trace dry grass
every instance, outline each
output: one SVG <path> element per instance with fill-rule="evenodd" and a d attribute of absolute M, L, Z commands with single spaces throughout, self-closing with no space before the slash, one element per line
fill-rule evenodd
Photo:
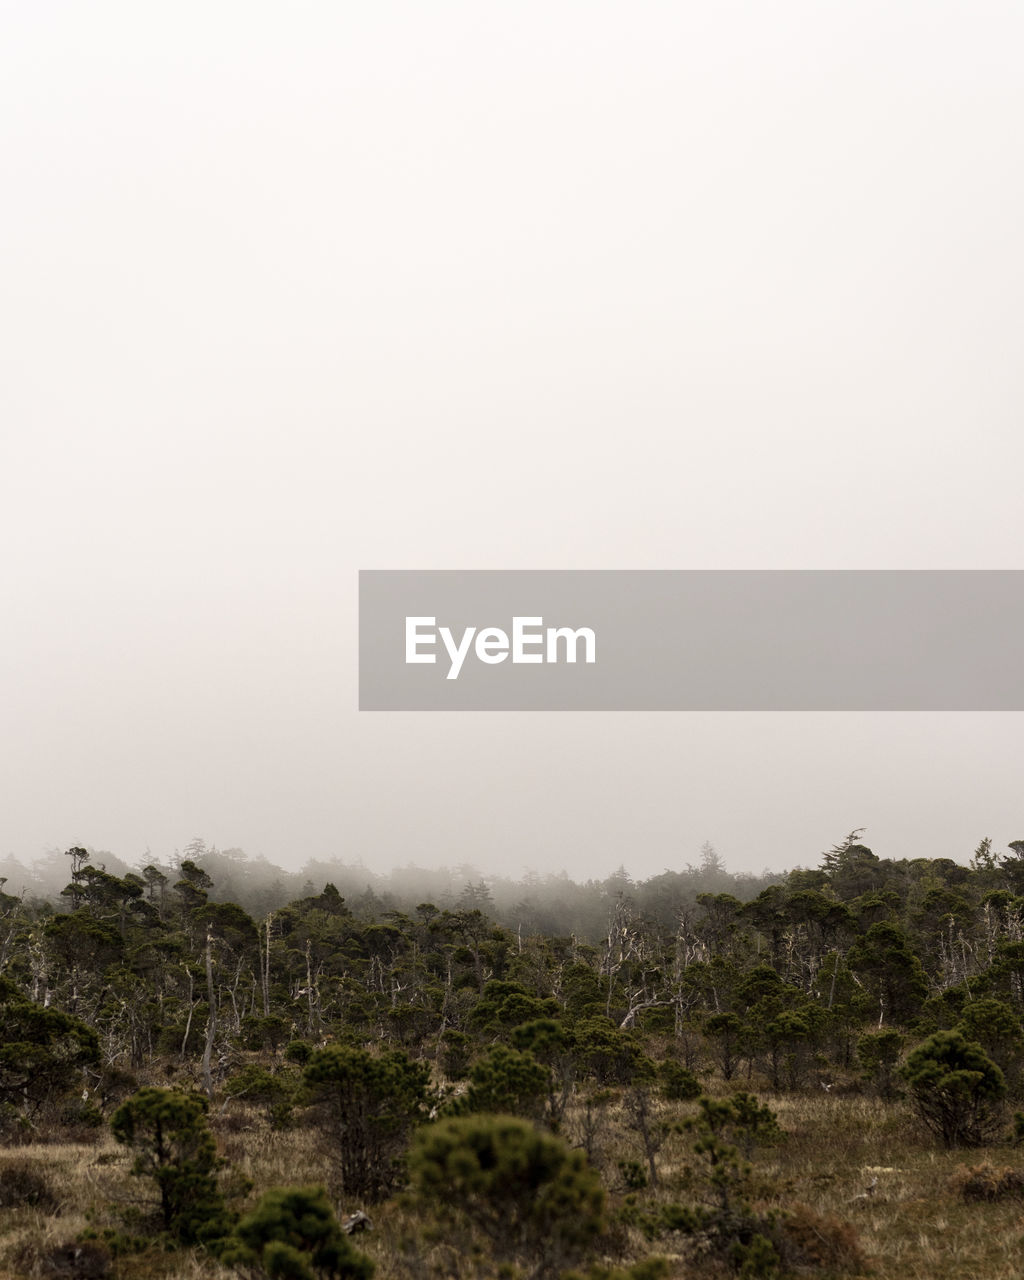
<path fill-rule="evenodd" d="M 771 1207 L 806 1206 L 803 1222 L 850 1223 L 875 1280 L 1024 1280 L 1024 1220 L 1019 1193 L 970 1199 L 965 1186 L 997 1179 L 1001 1186 L 1019 1187 L 1024 1180 L 1024 1161 L 1011 1146 L 983 1148 L 971 1153 L 971 1168 L 964 1168 L 964 1152 L 944 1152 L 918 1125 L 908 1107 L 854 1096 L 762 1096 L 776 1111 L 787 1136 L 781 1144 L 755 1154 L 758 1192 Z M 118 1208 L 137 1204 L 145 1191 L 129 1173 L 129 1157 L 108 1137 L 93 1145 L 53 1144 L 0 1149 L 0 1168 L 27 1163 L 45 1177 L 54 1208 L 23 1206 L 0 1208 L 0 1280 L 20 1280 L 40 1273 L 31 1261 L 90 1227 L 118 1226 Z M 252 1180 L 253 1190 L 235 1207 L 244 1208 L 270 1186 L 299 1183 L 331 1183 L 332 1170 L 311 1129 L 272 1132 L 253 1111 L 244 1111 L 236 1118 L 214 1121 L 220 1147 L 236 1172 Z M 402 1240 L 412 1238 L 423 1224 L 400 1202 L 370 1208 L 376 1230 L 360 1237 L 357 1244 L 378 1262 L 378 1280 L 409 1280 L 415 1271 L 397 1262 Z M 150 1252 L 118 1258 L 114 1273 L 118 1280 L 225 1280 L 229 1274 L 201 1254 Z M 626 1193 L 617 1184 L 616 1163 L 619 1158 L 640 1158 L 637 1140 L 624 1126 L 620 1108 L 610 1108 L 599 1159 L 615 1207 Z M 661 1150 L 659 1161 L 664 1187 L 650 1199 L 683 1200 L 690 1150 L 685 1135 L 672 1135 Z M 679 1240 L 649 1244 L 633 1229 L 620 1228 L 615 1244 L 634 1260 L 650 1252 L 671 1256 L 684 1250 Z M 422 1262 L 443 1265 L 443 1243 L 421 1247 Z M 693 1112 L 692 1104 L 671 1105 L 664 1114 L 677 1118 Z M 680 1259 L 674 1264 L 673 1276 L 694 1276 L 694 1269 Z M 362 1206 L 338 1203 L 344 1213 Z M 566 1132 L 571 1136 L 576 1122 L 571 1116 Z M 850 1274 L 839 1266 L 831 1274 Z"/>
<path fill-rule="evenodd" d="M 819 1212 L 843 1217 L 855 1226 L 873 1273 L 879 1280 L 1013 1280 L 1024 1277 L 1023 1226 L 1020 1205 L 1010 1200 L 982 1204 L 969 1202 L 958 1191 L 953 1180 L 964 1154 L 942 1151 L 923 1131 L 908 1107 L 901 1104 L 882 1104 L 867 1098 L 825 1098 L 773 1099 L 789 1138 L 764 1161 L 779 1183 L 793 1187 L 795 1196 Z M 1024 1165 L 1006 1165 L 1016 1153 L 1007 1147 L 976 1152 L 982 1162 L 998 1157 L 1004 1168 L 1024 1175 Z"/>

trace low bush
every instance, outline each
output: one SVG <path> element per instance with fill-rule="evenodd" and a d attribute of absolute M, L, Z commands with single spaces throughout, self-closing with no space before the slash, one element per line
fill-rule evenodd
<path fill-rule="evenodd" d="M 42 1277 L 46 1280 L 104 1280 L 111 1274 L 112 1262 L 110 1252 L 101 1242 L 85 1240 L 73 1241 L 56 1246 L 33 1239 L 24 1240 L 13 1256 L 17 1275 Z"/>
<path fill-rule="evenodd" d="M 323 1187 L 282 1187 L 267 1192 L 254 1210 L 239 1221 L 221 1250 L 221 1261 L 242 1275 L 255 1280 L 270 1277 L 292 1280 L 370 1280 L 375 1269 L 371 1261 L 355 1250 L 339 1225 Z"/>
<path fill-rule="evenodd" d="M 664 1097 L 670 1101 L 691 1101 L 699 1097 L 702 1091 L 700 1082 L 692 1072 L 680 1063 L 668 1058 L 659 1065 L 658 1074 Z"/>
<path fill-rule="evenodd" d="M 287 1077 L 268 1071 L 257 1063 L 250 1062 L 245 1065 L 242 1070 L 228 1079 L 224 1086 L 224 1093 L 231 1099 L 245 1099 L 259 1107 L 268 1123 L 275 1129 L 283 1129 L 290 1125 L 298 1083 Z"/>
<path fill-rule="evenodd" d="M 773 1242 L 783 1265 L 787 1270 L 800 1269 L 812 1269 L 845 1274 L 858 1273 L 867 1269 L 866 1258 L 861 1248 L 856 1230 L 853 1225 L 833 1215 L 822 1215 L 805 1205 L 797 1203 L 777 1220 Z"/>
<path fill-rule="evenodd" d="M 1024 1198 L 1024 1171 L 1010 1167 L 999 1168 L 987 1161 L 972 1167 L 961 1165 L 951 1179 L 951 1189 L 966 1201 L 994 1201 L 1012 1198 Z"/>
<path fill-rule="evenodd" d="M 415 1134 L 409 1164 L 416 1205 L 432 1215 L 450 1243 L 467 1256 L 480 1238 L 485 1239 L 495 1260 L 504 1264 L 510 1275 L 513 1263 L 524 1263 L 531 1278 L 549 1277 L 582 1260 L 603 1228 L 604 1193 L 598 1175 L 590 1168 L 582 1152 L 571 1149 L 563 1140 L 515 1116 L 472 1115 L 427 1125 Z"/>
<path fill-rule="evenodd" d="M 0 1209 L 28 1207 L 51 1210 L 57 1207 L 58 1200 L 45 1175 L 38 1165 L 28 1160 L 17 1160 L 0 1166 Z"/>
<path fill-rule="evenodd" d="M 313 1046 L 302 1040 L 291 1040 L 285 1048 L 283 1056 L 286 1061 L 297 1063 L 304 1066 L 309 1060 L 313 1052 Z"/>

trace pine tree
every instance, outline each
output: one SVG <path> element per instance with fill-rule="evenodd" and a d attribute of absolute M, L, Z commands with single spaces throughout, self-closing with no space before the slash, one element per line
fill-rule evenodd
<path fill-rule="evenodd" d="M 224 1235 L 229 1224 L 216 1177 L 224 1162 L 217 1156 L 215 1141 L 207 1123 L 207 1100 L 200 1095 L 167 1088 L 149 1087 L 140 1090 L 113 1114 L 111 1125 L 115 1140 L 131 1147 L 135 1153 L 132 1174 L 153 1179 L 158 1188 L 163 1228 L 187 1244 Z"/>

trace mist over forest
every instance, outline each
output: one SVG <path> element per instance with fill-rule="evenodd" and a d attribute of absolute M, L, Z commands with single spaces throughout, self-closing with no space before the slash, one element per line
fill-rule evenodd
<path fill-rule="evenodd" d="M 782 871 L 764 870 L 758 875 L 731 872 L 713 845 L 706 841 L 693 861 L 645 879 L 633 878 L 624 864 L 606 878 L 575 881 L 565 871 L 544 875 L 528 870 L 521 878 L 482 873 L 470 863 L 430 868 L 413 865 L 377 871 L 361 863 L 311 858 L 298 871 L 289 871 L 261 857 L 250 857 L 240 848 L 219 849 L 197 837 L 167 859 L 144 857 L 131 864 L 109 852 L 87 847 L 92 865 L 119 877 L 153 867 L 174 883 L 184 861 L 196 865 L 212 879 L 211 901 L 236 902 L 255 918 L 321 892 L 326 884 L 333 885 L 356 915 L 375 920 L 389 912 L 410 912 L 423 902 L 445 909 L 480 910 L 485 916 L 523 935 L 571 935 L 592 940 L 602 936 L 616 905 L 626 900 L 634 912 L 661 927 L 672 928 L 697 910 L 700 894 L 728 894 L 747 904 L 774 884 L 799 889 L 802 878 L 814 879 L 814 869 L 828 862 L 830 850 L 809 859 L 809 867 Z M 0 862 L 0 888 L 9 895 L 59 904 L 68 881 L 68 858 L 56 848 L 28 865 L 11 855 Z M 892 883 L 917 877 L 935 859 L 875 859 L 877 878 Z M 944 857 L 937 861 L 952 869 L 954 861 Z"/>
<path fill-rule="evenodd" d="M 746 902 L 770 885 L 783 882 L 787 873 L 731 874 L 711 843 L 704 844 L 695 862 L 644 880 L 635 880 L 624 865 L 605 879 L 575 882 L 565 872 L 543 875 L 529 871 L 520 878 L 483 874 L 470 863 L 432 869 L 413 865 L 378 872 L 360 863 L 310 859 L 297 871 L 289 871 L 264 859 L 248 857 L 241 848 L 219 849 L 196 837 L 169 859 L 143 857 L 133 865 L 106 851 L 88 848 L 91 864 L 119 877 L 152 865 L 174 882 L 184 861 L 192 862 L 212 878 L 211 900 L 236 902 L 255 918 L 321 891 L 327 883 L 333 884 L 355 913 L 373 919 L 389 911 L 410 911 L 425 901 L 442 908 L 477 909 L 505 926 L 529 934 L 576 934 L 581 937 L 601 936 L 607 925 L 609 908 L 623 896 L 631 897 L 636 908 L 658 923 L 670 924 L 703 893 L 729 893 Z M 68 860 L 63 851 L 53 850 L 28 866 L 11 856 L 0 862 L 0 877 L 6 877 L 5 893 L 59 902 L 68 880 Z"/>

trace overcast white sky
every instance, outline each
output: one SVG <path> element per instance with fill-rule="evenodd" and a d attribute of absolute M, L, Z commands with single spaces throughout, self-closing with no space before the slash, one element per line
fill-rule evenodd
<path fill-rule="evenodd" d="M 472 3 L 20 3 L 0 3 L 0 236 L 5 256 L 0 304 L 0 857 L 83 843 L 126 857 L 168 854 L 195 835 L 291 865 L 331 854 L 377 866 L 473 862 L 484 870 L 654 873 L 692 860 L 710 839 L 734 870 L 807 864 L 856 825 L 881 856 L 967 856 L 984 834 L 1000 846 L 1023 835 L 1021 715 L 360 715 L 355 709 L 356 571 L 361 568 L 1024 568 L 1019 497 L 1024 449 L 1024 168 L 1023 10 L 1015 3 L 874 2 Z"/>

